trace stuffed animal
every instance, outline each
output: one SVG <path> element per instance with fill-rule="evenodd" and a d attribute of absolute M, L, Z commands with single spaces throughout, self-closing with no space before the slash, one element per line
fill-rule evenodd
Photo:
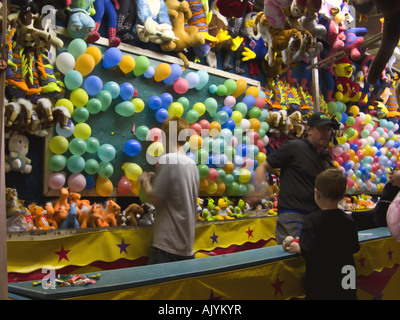
<path fill-rule="evenodd" d="M 59 228 L 61 229 L 72 228 L 79 228 L 79 223 L 77 219 L 78 211 L 77 205 L 75 204 L 71 204 L 66 217 L 62 223 Z"/>
<path fill-rule="evenodd" d="M 84 200 L 80 200 L 79 206 L 80 214 L 79 212 L 78 223 L 79 221 L 80 228 L 87 228 L 90 218 L 91 207 L 90 202 L 89 200 L 83 199 Z"/>
<path fill-rule="evenodd" d="M 168 9 L 168 15 L 169 15 L 172 27 L 172 30 L 178 39 L 171 42 L 165 42 L 160 44 L 160 48 L 164 51 L 171 51 L 173 50 L 177 52 L 179 56 L 184 62 L 184 68 L 187 68 L 189 65 L 189 61 L 183 53 L 183 51 L 196 46 L 200 46 L 205 44 L 205 38 L 204 33 L 200 33 L 195 26 L 189 26 L 185 29 L 185 21 L 192 17 L 192 13 L 189 7 L 189 3 L 185 0 L 181 1 L 175 0 L 165 0 L 165 3 Z"/>
<path fill-rule="evenodd" d="M 88 226 L 92 228 L 97 227 L 104 227 L 104 225 L 102 221 L 102 213 L 103 209 L 101 205 L 99 204 L 94 203 L 91 207 L 91 212 L 89 217 Z"/>
<path fill-rule="evenodd" d="M 5 198 L 6 200 L 6 217 L 9 217 L 15 215 L 24 214 L 28 211 L 24 205 L 24 201 L 19 199 L 18 200 L 18 196 L 17 189 L 13 188 L 6 188 Z"/>
<path fill-rule="evenodd" d="M 46 211 L 40 206 L 36 206 L 35 211 L 35 225 L 38 231 L 39 230 L 44 230 L 55 229 L 55 228 L 50 226 L 48 221 L 44 214 Z"/>
<path fill-rule="evenodd" d="M 344 103 L 350 102 L 359 102 L 361 95 L 360 89 L 358 84 L 353 82 L 350 77 L 352 76 L 353 70 L 352 63 L 350 59 L 346 57 L 338 61 L 334 65 L 335 75 L 336 79 L 335 84 L 336 90 L 335 95 L 335 99 Z"/>
<path fill-rule="evenodd" d="M 69 32 L 73 38 L 80 38 L 84 39 L 91 33 L 92 33 L 96 26 L 95 22 L 92 17 L 95 13 L 95 10 L 93 4 L 95 0 L 88 0 L 84 1 L 76 0 L 72 0 L 67 9 L 70 14 L 67 27 Z"/>
<path fill-rule="evenodd" d="M 238 18 L 243 17 L 247 10 L 251 11 L 253 9 L 252 6 L 253 5 L 250 1 L 244 0 L 239 0 L 241 1 L 235 0 L 216 0 L 216 4 L 220 9 L 220 13 L 224 16 L 228 18 L 233 18 L 231 17 Z"/>
<path fill-rule="evenodd" d="M 138 221 L 138 224 L 142 226 L 148 226 L 153 224 L 154 222 L 155 208 L 153 205 L 146 203 L 142 206 L 144 212 L 143 214 Z"/>
<path fill-rule="evenodd" d="M 54 206 L 54 211 L 56 215 L 62 208 L 68 212 L 69 208 L 69 203 L 68 198 L 69 194 L 68 187 L 66 188 L 61 188 L 60 193 L 60 195 Z"/>
<path fill-rule="evenodd" d="M 206 198 L 208 199 L 204 199 L 203 204 L 202 217 L 207 221 L 213 221 L 218 220 L 217 216 L 216 215 L 214 200 L 211 198 Z"/>
<path fill-rule="evenodd" d="M 107 17 L 107 21 L 109 44 L 110 47 L 118 47 L 120 43 L 120 39 L 116 36 L 117 18 L 117 12 L 115 11 L 119 9 L 119 4 L 118 0 L 95 0 L 93 4 L 94 4 L 95 14 L 93 15 L 93 19 L 95 22 L 95 27 L 88 37 L 87 40 L 88 43 L 94 43 L 100 39 L 100 35 L 98 31 L 100 26 L 103 19 L 105 13 Z"/>
<path fill-rule="evenodd" d="M 231 220 L 235 218 L 231 216 L 232 211 L 230 210 L 229 209 L 229 202 L 224 198 L 219 198 L 218 200 L 218 204 L 215 208 L 217 220 Z"/>
<path fill-rule="evenodd" d="M 31 160 L 26 157 L 29 149 L 29 141 L 27 137 L 15 131 L 11 136 L 8 144 L 9 154 L 5 158 L 5 172 L 16 171 L 28 174 L 32 172 Z"/>
<path fill-rule="evenodd" d="M 292 237 L 294 236 L 288 236 L 283 240 L 282 245 L 282 247 L 284 251 L 288 252 L 289 250 L 289 248 L 292 242 L 297 242 L 300 240 L 297 238 Z"/>
<path fill-rule="evenodd" d="M 134 37 L 132 33 L 136 19 L 137 10 L 135 1 L 127 0 L 119 0 L 120 7 L 117 11 L 117 27 L 116 31 L 122 42 L 128 42 L 134 40 Z"/>
<path fill-rule="evenodd" d="M 140 218 L 144 213 L 143 207 L 142 207 L 136 203 L 132 203 L 123 211 L 123 215 L 125 218 L 125 225 L 134 225 L 134 226 L 138 225 L 138 221 Z"/>
<path fill-rule="evenodd" d="M 54 214 L 55 214 L 53 205 L 51 202 L 47 202 L 45 205 L 45 209 L 47 214 L 47 220 L 50 226 L 51 226 L 55 229 L 58 229 L 58 225 L 55 219 L 54 218 Z"/>
<path fill-rule="evenodd" d="M 111 200 L 109 201 L 108 201 L 105 209 L 102 215 L 102 220 L 104 227 L 115 226 L 117 226 L 117 222 L 116 218 L 117 216 L 120 212 L 120 206 L 115 203 L 115 202 Z"/>
<path fill-rule="evenodd" d="M 136 0 L 137 14 L 137 21 L 136 30 L 140 40 L 144 42 L 151 42 L 159 44 L 163 42 L 171 42 L 176 37 L 172 29 L 172 25 L 168 13 L 168 8 L 163 0 Z"/>

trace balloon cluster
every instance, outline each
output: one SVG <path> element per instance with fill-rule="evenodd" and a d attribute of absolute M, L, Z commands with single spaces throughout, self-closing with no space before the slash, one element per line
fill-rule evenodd
<path fill-rule="evenodd" d="M 359 111 L 359 108 L 355 105 L 351 106 L 346 114 L 345 107 L 341 102 L 329 102 L 327 106 L 328 112 L 331 116 L 335 115 L 338 120 L 342 123 L 344 127 L 342 136 L 337 138 L 338 144 L 330 150 L 333 157 L 335 166 L 340 168 L 344 171 L 348 178 L 347 193 L 352 194 L 357 191 L 366 192 L 381 192 L 388 179 L 388 175 L 391 170 L 395 168 L 400 168 L 400 144 L 398 135 L 395 132 L 399 129 L 399 125 L 385 119 L 374 121 L 370 115 Z"/>

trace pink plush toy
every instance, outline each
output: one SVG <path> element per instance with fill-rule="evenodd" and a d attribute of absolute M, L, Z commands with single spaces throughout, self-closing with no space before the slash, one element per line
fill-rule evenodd
<path fill-rule="evenodd" d="M 264 0 L 264 11 L 265 17 L 270 25 L 274 28 L 283 28 L 286 22 L 286 20 L 284 12 L 281 8 L 290 6 L 293 1 L 294 0 Z"/>

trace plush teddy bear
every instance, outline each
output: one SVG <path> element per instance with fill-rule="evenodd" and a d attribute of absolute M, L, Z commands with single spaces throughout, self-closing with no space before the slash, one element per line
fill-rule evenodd
<path fill-rule="evenodd" d="M 5 159 L 5 172 L 9 172 L 12 170 L 21 172 L 27 174 L 31 173 L 32 170 L 31 161 L 30 159 L 26 157 L 29 149 L 29 141 L 26 136 L 15 131 L 10 137 L 8 145 L 9 153 Z"/>
<path fill-rule="evenodd" d="M 144 213 L 143 207 L 142 207 L 136 203 L 131 203 L 123 212 L 124 221 L 122 225 L 134 225 L 134 226 L 138 225 L 138 221 L 140 218 Z"/>
<path fill-rule="evenodd" d="M 334 64 L 335 76 L 336 80 L 335 81 L 335 86 L 336 90 L 335 95 L 335 99 L 344 103 L 350 102 L 358 102 L 361 97 L 361 93 L 359 85 L 351 80 L 351 77 L 353 73 L 353 69 L 351 60 L 347 57 L 338 61 Z"/>

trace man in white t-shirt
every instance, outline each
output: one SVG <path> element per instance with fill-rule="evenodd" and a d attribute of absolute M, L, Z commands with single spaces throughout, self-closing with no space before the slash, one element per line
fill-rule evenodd
<path fill-rule="evenodd" d="M 159 159 L 159 164 L 155 174 L 151 172 L 143 172 L 139 179 L 146 194 L 148 201 L 154 205 L 156 210 L 152 238 L 152 251 L 149 260 L 149 264 L 177 261 L 194 258 L 193 250 L 197 216 L 196 211 L 199 188 L 199 173 L 195 162 L 187 156 L 183 148 L 189 131 L 189 125 L 187 121 L 176 116 L 165 121 L 162 127 L 165 137 L 164 144 L 168 153 L 162 155 Z"/>

